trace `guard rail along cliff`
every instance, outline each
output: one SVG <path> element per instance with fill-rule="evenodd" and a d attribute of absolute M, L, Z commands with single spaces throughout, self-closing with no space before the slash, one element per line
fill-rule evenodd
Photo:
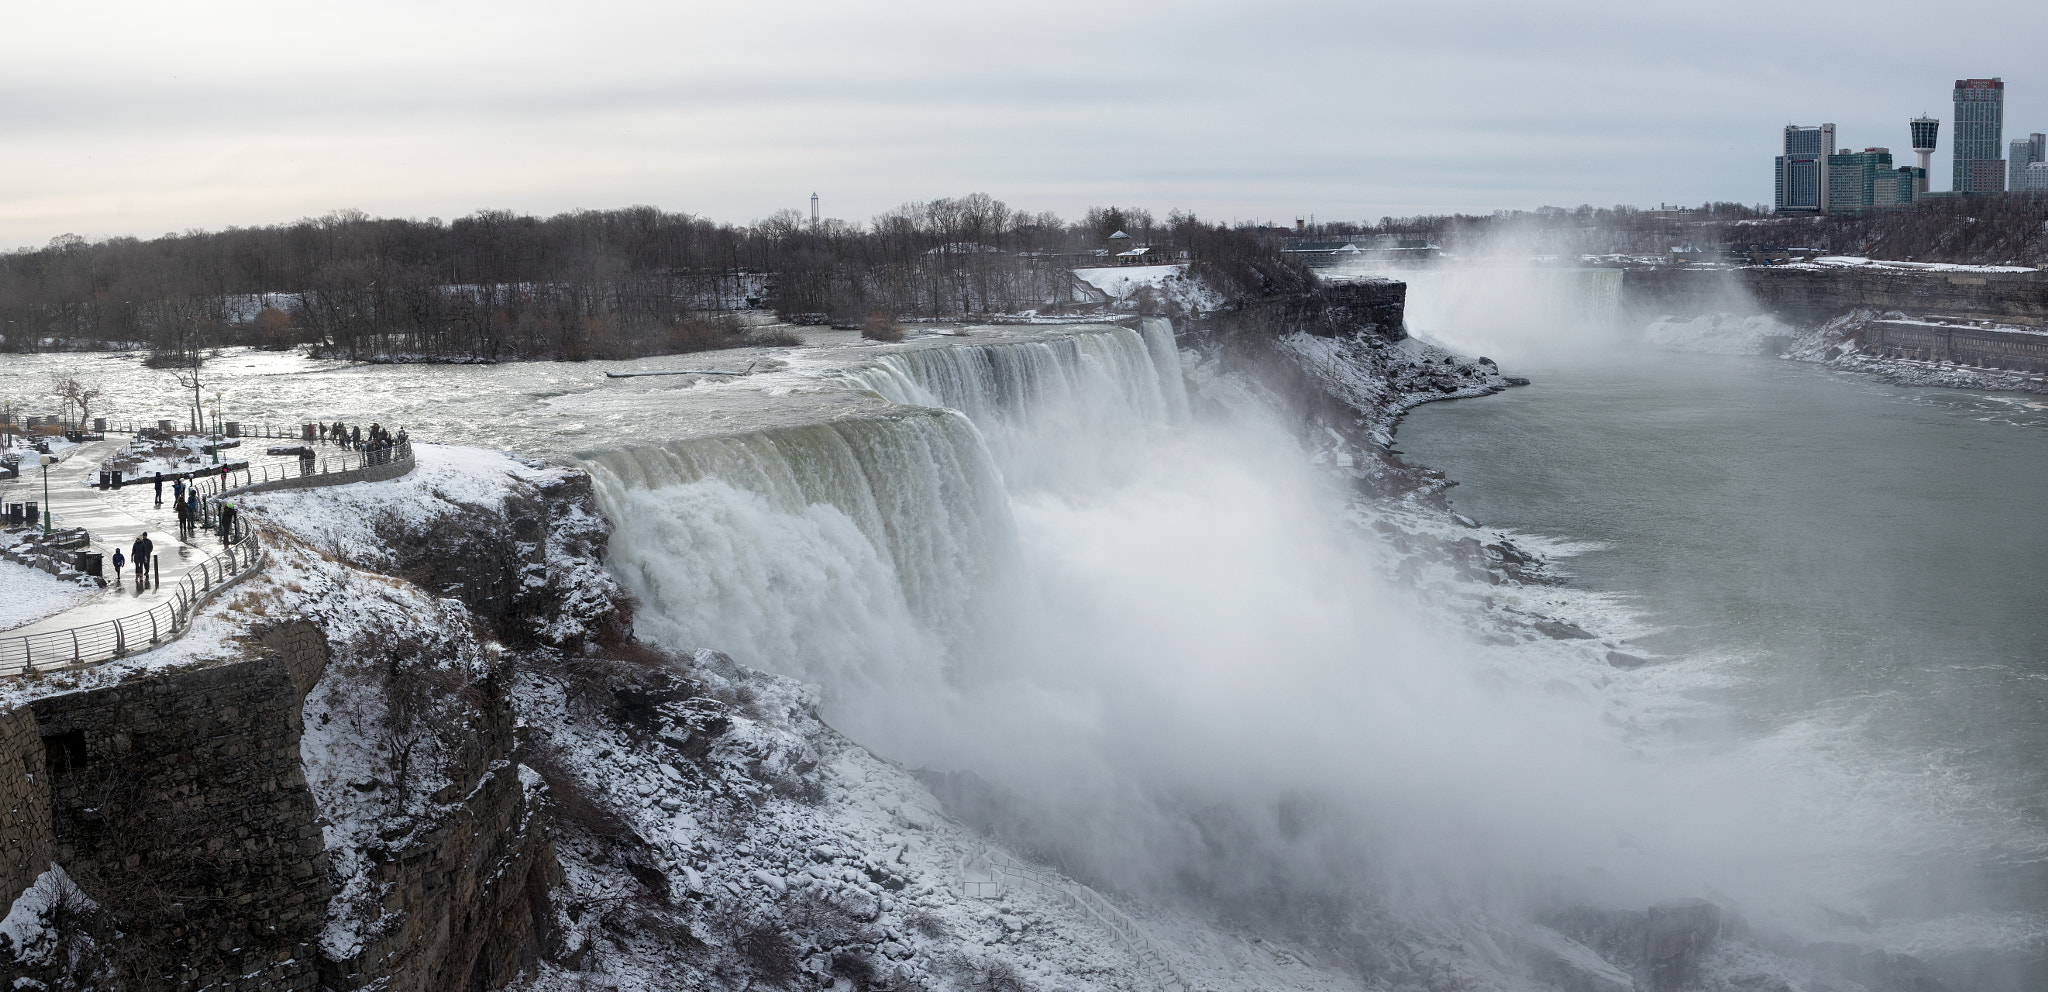
<path fill-rule="evenodd" d="M 53 668 L 89 665 L 125 657 L 165 644 L 188 628 L 198 609 L 215 595 L 256 571 L 266 559 L 259 530 L 236 523 L 234 538 L 177 583 L 173 598 L 132 616 L 90 624 L 11 637 L 0 635 L 0 676 L 32 674 Z M 220 500 L 243 494 L 397 478 L 412 470 L 414 459 L 409 440 L 382 451 L 369 451 L 298 467 L 274 466 L 238 470 L 246 482 L 224 487 L 221 479 L 210 480 L 201 500 L 201 521 L 209 527 L 218 525 Z"/>

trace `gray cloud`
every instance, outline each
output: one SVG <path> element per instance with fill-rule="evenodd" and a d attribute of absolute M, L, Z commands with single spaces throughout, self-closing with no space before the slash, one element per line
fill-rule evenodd
<path fill-rule="evenodd" d="M 1718 199 L 1767 200 L 1775 130 L 1785 122 L 1837 121 L 1845 144 L 1904 147 L 1904 119 L 1923 110 L 1947 118 L 1948 81 L 1969 74 L 2008 79 L 2008 131 L 2048 129 L 2037 39 L 2048 35 L 2048 13 L 2031 3 L 1991 3 L 1942 19 L 1923 4 L 1877 2 L 1816 10 L 1748 2 L 1677 9 L 1637 4 L 1021 4 L 613 3 L 368 3 L 315 11 L 227 2 L 176 6 L 121 4 L 17 12 L 0 49 L 0 131 L 9 145 L 0 184 L 0 245 L 39 243 L 62 231 L 101 235 L 274 222 L 346 205 L 386 214 L 453 216 L 486 206 L 542 211 L 643 202 L 739 222 L 804 202 L 816 188 L 833 215 L 860 219 L 905 200 L 984 189 L 1021 207 L 1073 212 L 1116 201 L 1225 218 L 1374 217 L 1387 213 Z"/>

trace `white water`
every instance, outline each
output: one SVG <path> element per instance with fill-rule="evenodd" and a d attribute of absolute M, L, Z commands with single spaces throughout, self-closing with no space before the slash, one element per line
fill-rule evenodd
<path fill-rule="evenodd" d="M 1739 902 L 1751 918 L 1814 934 L 1828 929 L 1827 907 L 1852 911 L 1888 852 L 1934 840 L 1892 783 L 1867 779 L 1837 754 L 1738 745 L 1711 711 L 1687 702 L 1688 683 L 1653 674 L 1620 682 L 1588 642 L 1481 643 L 1459 599 L 1394 581 L 1389 550 L 1354 522 L 1351 494 L 1309 468 L 1288 424 L 1221 389 L 1229 415 L 1190 421 L 1175 356 L 1156 327 L 1053 339 L 898 350 L 841 372 L 900 404 L 883 412 L 591 456 L 600 491 L 617 525 L 612 560 L 643 605 L 641 631 L 680 648 L 710 647 L 823 686 L 826 718 L 872 749 L 913 766 L 971 770 L 1015 794 L 1013 832 L 1094 877 L 1137 888 L 1205 893 L 1220 905 L 1282 919 L 1308 905 L 1372 904 L 1405 921 L 1516 911 L 1553 893 L 1638 907 L 1668 896 L 1714 894 Z M 1556 610 L 1541 589 L 1490 593 L 1526 611 Z"/>

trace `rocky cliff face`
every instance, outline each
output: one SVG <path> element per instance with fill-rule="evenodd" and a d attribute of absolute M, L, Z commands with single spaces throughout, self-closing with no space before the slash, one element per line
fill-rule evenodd
<path fill-rule="evenodd" d="M 2037 324 L 2048 319 L 2048 274 L 2037 272 L 1950 271 L 1774 266 L 1723 270 L 1678 268 L 1632 269 L 1622 273 L 1622 305 L 1642 320 L 1669 313 L 1743 312 L 1749 303 L 1797 323 L 1816 324 L 1855 309 L 1976 317 Z"/>

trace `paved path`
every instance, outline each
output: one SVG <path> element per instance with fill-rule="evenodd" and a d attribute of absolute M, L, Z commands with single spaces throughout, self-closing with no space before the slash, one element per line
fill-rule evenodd
<path fill-rule="evenodd" d="M 126 437 L 78 446 L 66 461 L 50 469 L 48 509 L 54 510 L 53 527 L 85 527 L 91 535 L 90 550 L 104 554 L 107 587 L 84 602 L 26 625 L 0 631 L 7 636 L 21 636 L 106 622 L 138 614 L 171 598 L 178 582 L 209 554 L 219 551 L 222 545 L 210 530 L 198 529 L 189 541 L 178 540 L 171 484 L 164 484 L 164 504 L 155 506 L 152 486 L 146 482 L 105 491 L 79 484 L 87 471 L 126 442 Z M 154 543 L 158 584 L 138 589 L 132 566 L 118 579 L 112 572 L 112 552 L 118 547 L 126 557 L 135 539 L 146 532 Z M 42 468 L 24 469 L 21 478 L 0 485 L 0 505 L 31 500 L 43 502 Z"/>

